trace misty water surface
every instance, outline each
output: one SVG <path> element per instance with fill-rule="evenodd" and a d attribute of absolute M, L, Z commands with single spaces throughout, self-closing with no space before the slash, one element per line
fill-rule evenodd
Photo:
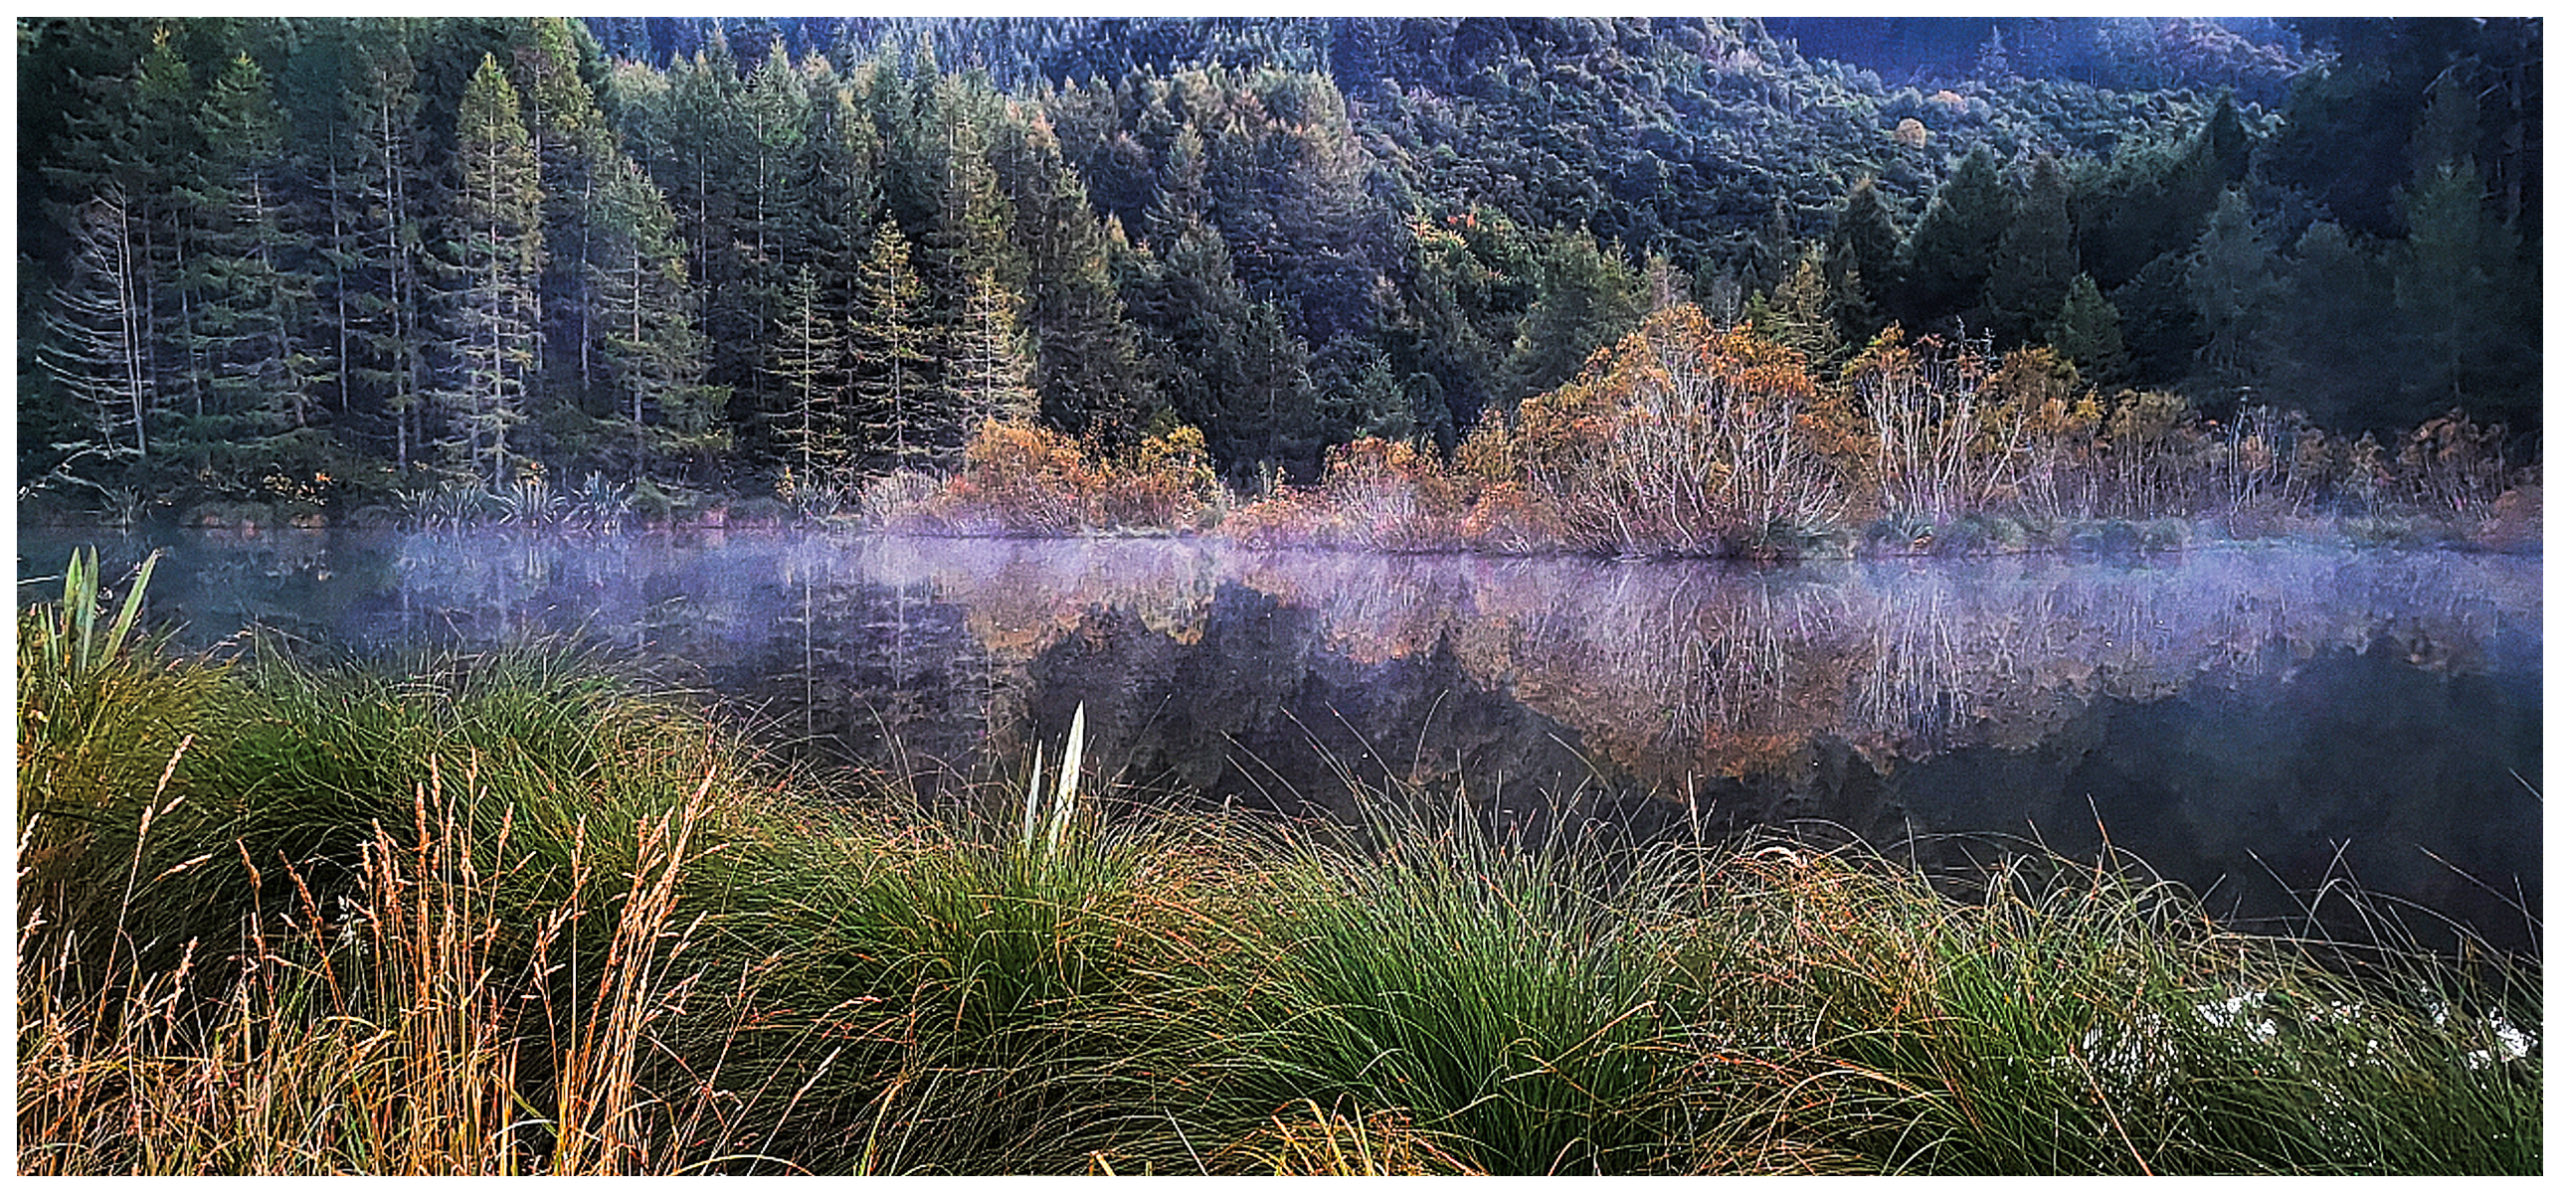
<path fill-rule="evenodd" d="M 1948 866 L 2017 836 L 2087 856 L 2109 840 L 2243 918 L 2299 914 L 2287 893 L 2349 871 L 2367 887 L 2457 918 L 2514 948 L 2532 941 L 2518 906 L 2540 905 L 2541 578 L 2538 558 L 2234 546 L 2146 560 L 2047 557 L 1803 564 L 1785 567 L 1246 552 L 1165 540 L 1035 542 L 725 533 L 568 539 L 482 532 L 400 535 L 339 531 L 101 541 L 113 576 L 153 545 L 166 550 L 152 600 L 202 645 L 255 623 L 326 647 L 368 653 L 576 633 L 720 695 L 731 713 L 795 757 L 887 771 L 929 794 L 1023 765 L 1035 738 L 1054 743 L 1083 704 L 1096 768 L 1156 800 L 1292 810 L 1344 804 L 1342 773 L 1465 794 L 1508 830 L 1539 835 L 1558 823 L 1721 836 L 1766 822 L 1864 838 Z M 75 539 L 30 529 L 21 537 L 21 578 L 53 574 Z"/>

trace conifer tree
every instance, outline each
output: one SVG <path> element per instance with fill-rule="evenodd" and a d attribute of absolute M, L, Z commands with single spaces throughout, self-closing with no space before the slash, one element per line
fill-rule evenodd
<path fill-rule="evenodd" d="M 769 332 L 769 324 L 745 286 L 740 251 L 738 168 L 742 138 L 737 101 L 741 86 L 725 41 L 714 35 L 702 50 L 673 64 L 669 70 L 666 117 L 650 156 L 653 177 L 660 182 L 678 219 L 678 236 L 688 249 L 687 272 L 697 292 L 698 316 L 704 334 L 705 380 L 747 396 L 749 409 L 758 409 L 754 351 Z"/>
<path fill-rule="evenodd" d="M 245 53 L 235 56 L 209 90 L 201 119 L 207 141 L 204 231 L 198 259 L 202 287 L 197 299 L 204 356 L 212 371 L 207 381 L 211 407 L 235 430 L 222 437 L 234 448 L 244 439 L 308 425 L 314 360 L 303 348 L 312 280 L 284 259 L 288 245 L 300 239 L 287 231 L 279 177 L 285 129 L 263 71 Z"/>
<path fill-rule="evenodd" d="M 952 334 L 947 360 L 947 411 L 956 424 L 951 433 L 936 438 L 950 444 L 962 443 L 978 424 L 990 419 L 1027 425 L 1038 416 L 1038 397 L 1029 384 L 1032 361 L 1019 326 L 1020 298 L 1000 284 L 991 270 L 979 274 Z"/>
<path fill-rule="evenodd" d="M 848 394 L 843 337 L 826 308 L 815 273 L 805 264 L 798 269 L 780 299 L 774 346 L 770 356 L 777 407 L 770 415 L 789 466 L 796 469 L 802 483 L 839 483 L 851 451 L 848 429 Z"/>
<path fill-rule="evenodd" d="M 1603 251 L 1586 226 L 1550 237 L 1544 257 L 1539 294 L 1526 313 L 1505 366 L 1506 404 L 1552 389 L 1573 378 L 1593 351 L 1618 341 L 1640 321 L 1646 305 L 1633 272 L 1621 253 Z"/>
<path fill-rule="evenodd" d="M 2401 354 L 2409 349 L 2396 313 L 2392 273 L 2384 259 L 2339 224 L 2324 220 L 2311 226 L 2295 244 L 2270 325 L 2269 389 L 2322 426 L 2350 434 L 2387 426 L 2408 368 Z"/>
<path fill-rule="evenodd" d="M 1159 398 L 1143 373 L 1135 336 L 1127 321 L 1111 266 L 1114 242 L 1126 244 L 1117 220 L 1097 224 L 1080 177 L 1057 156 L 1053 140 L 1036 175 L 1017 196 L 1017 235 L 1031 278 L 1025 322 L 1038 347 L 1034 377 L 1045 421 L 1072 434 L 1090 436 L 1109 449 L 1133 444 L 1159 408 Z"/>
<path fill-rule="evenodd" d="M 2049 154 L 2037 156 L 2014 216 L 1998 242 L 1982 301 L 1992 329 L 2012 344 L 2051 339 L 2054 320 L 2080 271 L 2069 218 L 2067 184 L 2057 163 Z"/>
<path fill-rule="evenodd" d="M 2441 85 L 2422 115 L 2411 149 L 2415 172 L 2412 184 L 2399 195 L 2409 235 L 2391 259 L 2394 302 L 2407 348 L 2402 391 L 2418 410 L 2433 411 L 2458 404 L 2495 418 L 2509 407 L 2523 415 L 2539 369 L 2539 328 L 2513 296 L 2538 290 L 2538 271 L 2521 257 L 2518 234 L 2493 214 L 2469 146 L 2477 129 L 2477 103 L 2458 86 Z"/>
<path fill-rule="evenodd" d="M 1765 336 L 1802 354 L 1810 364 L 1823 369 L 1835 369 L 1849 358 L 1853 347 L 1839 335 L 1835 300 L 1829 288 L 1822 245 L 1813 245 L 1774 292 L 1753 295 L 1747 306 L 1747 319 Z"/>
<path fill-rule="evenodd" d="M 2223 392 L 2234 393 L 2253 387 L 2267 357 L 2263 336 L 2266 309 L 2275 294 L 2269 250 L 2253 224 L 2246 201 L 2237 188 L 2224 194 L 2186 263 L 2185 278 L 2189 301 L 2197 317 L 2202 342 L 2196 353 L 2197 376 Z"/>
<path fill-rule="evenodd" d="M 1899 287 L 1896 263 L 1904 240 L 1892 213 L 1871 176 L 1854 183 L 1825 243 L 1826 280 L 1839 312 L 1840 331 L 1847 341 L 1863 344 L 1881 328 L 1883 299 Z"/>
<path fill-rule="evenodd" d="M 449 298 L 453 315 L 448 336 L 455 372 L 442 397 L 455 425 L 458 462 L 495 488 L 513 481 L 525 460 L 525 445 L 516 431 L 527 421 L 529 393 L 541 333 L 536 292 L 543 261 L 540 168 L 521 118 L 517 92 L 491 55 L 485 55 L 464 93 L 457 117 L 456 145 L 461 185 L 453 192 L 449 240 L 455 287 Z"/>
<path fill-rule="evenodd" d="M 347 216 L 346 255 L 337 268 L 351 347 L 340 364 L 351 406 L 378 410 L 389 418 L 393 463 L 405 475 L 427 441 L 428 344 L 421 325 L 427 291 L 425 213 L 427 205 L 414 66 L 402 21 L 371 20 L 359 22 L 351 39 L 349 74 L 352 84 L 345 105 L 350 138 L 347 188 L 355 200 Z"/>
<path fill-rule="evenodd" d="M 927 242 L 935 265 L 927 273 L 940 276 L 950 295 L 944 304 L 956 320 L 982 275 L 993 277 L 1001 287 L 1017 288 L 1023 283 L 1021 263 L 1010 242 L 1011 205 L 1000 189 L 989 157 L 984 125 L 994 117 L 979 110 L 993 106 L 993 97 L 962 92 L 955 82 L 945 81 L 937 108 L 943 119 L 939 203 Z"/>
<path fill-rule="evenodd" d="M 603 332 L 596 353 L 602 378 L 614 396 L 615 440 L 628 442 L 630 474 L 644 478 L 660 472 L 665 463 L 702 456 L 723 446 L 727 438 L 719 420 L 726 392 L 701 384 L 701 338 L 693 320 L 682 247 L 674 238 L 675 217 L 657 186 L 631 160 L 615 155 L 605 164 L 594 218 L 596 320 Z"/>
<path fill-rule="evenodd" d="M 533 20 L 533 45 L 519 57 L 527 76 L 520 91 L 527 108 L 527 129 L 538 161 L 544 196 L 543 216 L 546 268 L 537 296 L 541 304 L 544 352 L 535 372 L 548 390 L 564 403 L 592 390 L 597 381 L 594 283 L 602 267 L 592 225 L 608 156 L 617 141 L 581 72 L 581 30 L 565 18 L 547 17 Z"/>
<path fill-rule="evenodd" d="M 844 337 L 852 359 L 852 420 L 858 435 L 856 446 L 867 474 L 928 464 L 933 452 L 925 408 L 934 397 L 926 370 L 931 330 L 923 286 L 913 265 L 909 242 L 894 220 L 881 220 L 857 283 L 855 317 Z"/>
<path fill-rule="evenodd" d="M 2075 276 L 2055 316 L 2050 331 L 2051 347 L 2076 365 L 2084 377 L 2094 384 L 2105 385 L 2124 381 L 2128 372 L 2119 314 L 2086 273 Z"/>
<path fill-rule="evenodd" d="M 1994 253 L 2011 220 L 2012 198 L 1988 149 L 1979 145 L 1966 155 L 1934 194 L 1906 244 L 1901 265 L 1902 285 L 1893 305 L 1907 325 L 1922 327 L 1973 314 L 1992 271 Z"/>

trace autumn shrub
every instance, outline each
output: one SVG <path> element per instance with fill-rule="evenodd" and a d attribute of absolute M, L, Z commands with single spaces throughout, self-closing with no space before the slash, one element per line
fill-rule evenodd
<path fill-rule="evenodd" d="M 966 446 L 963 470 L 947 483 L 932 509 L 945 528 L 971 532 L 1060 534 L 1084 525 L 1084 500 L 1100 480 L 1078 442 L 1064 434 L 1027 423 L 990 420 L 981 424 Z"/>
<path fill-rule="evenodd" d="M 965 448 L 963 468 L 930 497 L 917 498 L 913 479 L 879 490 L 878 523 L 896 529 L 974 534 L 1061 535 L 1103 529 L 1195 530 L 1216 519 L 1224 506 L 1200 432 L 1186 424 L 1150 435 L 1116 458 L 1097 453 L 1075 438 L 1031 423 L 990 419 L 982 423 Z"/>
<path fill-rule="evenodd" d="M 930 503 L 940 491 L 943 483 L 940 477 L 922 470 L 902 468 L 871 479 L 862 486 L 859 506 L 863 521 L 869 525 L 892 528 L 911 524 L 923 518 Z"/>
<path fill-rule="evenodd" d="M 1466 513 L 1457 489 L 1437 459 L 1409 443 L 1370 437 L 1330 448 L 1320 486 L 1285 506 L 1291 516 L 1273 535 L 1301 544 L 1394 551 L 1439 549 L 1452 545 L 1458 523 Z"/>
<path fill-rule="evenodd" d="M 1197 428 L 1185 424 L 1145 437 L 1121 459 L 1109 461 L 1098 472 L 1098 482 L 1087 503 L 1089 522 L 1096 526 L 1134 528 L 1194 528 L 1218 503 L 1222 493 L 1211 467 L 1204 436 Z"/>
<path fill-rule="evenodd" d="M 1886 514 L 1920 515 L 1933 520 L 2006 506 L 2018 499 L 2029 424 L 2027 401 L 2043 395 L 2014 379 L 2034 375 L 2033 357 L 1995 374 L 2009 384 L 1996 385 L 1992 359 L 1973 342 L 1949 346 L 1930 338 L 1908 345 L 1894 326 L 1872 343 L 1845 371 L 1845 384 L 1857 395 L 1871 431 L 1871 478 Z"/>
<path fill-rule="evenodd" d="M 2403 438 L 2395 455 L 2394 494 L 2398 504 L 2415 511 L 2469 524 L 2485 518 L 2495 500 L 2519 481 L 2507 458 L 2507 431 L 2502 425 L 2480 426 L 2458 407 L 2409 431 Z"/>
<path fill-rule="evenodd" d="M 1557 512 L 1568 547 L 1619 554 L 1765 555 L 1784 543 L 1835 532 L 1856 501 L 1851 481 L 1859 430 L 1856 415 L 1807 373 L 1803 355 L 1738 328 L 1715 328 L 1693 304 L 1658 310 L 1621 343 L 1596 355 L 1575 382 L 1522 402 L 1515 446 L 1530 490 Z"/>

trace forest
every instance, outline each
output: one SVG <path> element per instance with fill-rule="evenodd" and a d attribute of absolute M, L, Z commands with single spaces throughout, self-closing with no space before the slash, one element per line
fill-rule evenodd
<path fill-rule="evenodd" d="M 50 18 L 19 19 L 15 1166 L 19 1175 L 2466 1174 L 2545 1172 L 2540 21 L 2522 19 Z"/>
<path fill-rule="evenodd" d="M 20 491 L 23 510 L 131 521 L 257 507 L 317 525 L 525 491 L 602 493 L 662 516 L 745 497 L 842 507 L 962 472 L 973 440 L 1055 443 L 1133 475 L 1174 460 L 1248 499 L 1320 480 L 1330 453 L 1454 467 L 1481 430 L 1522 437 L 1593 357 L 1684 311 L 1784 355 L 1815 390 L 1849 395 L 1858 362 L 1905 349 L 1987 373 L 2032 357 L 2063 403 L 2167 419 L 2200 443 L 2253 417 L 2404 457 L 2456 428 L 2509 462 L 2539 459 L 2539 21 L 994 20 L 45 18 L 21 21 Z M 1845 417 L 1876 460 L 1890 443 L 1872 399 Z"/>

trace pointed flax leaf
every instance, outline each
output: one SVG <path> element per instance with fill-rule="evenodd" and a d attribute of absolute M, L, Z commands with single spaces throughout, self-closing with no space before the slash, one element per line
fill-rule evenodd
<path fill-rule="evenodd" d="M 1054 803 L 1049 844 L 1054 851 L 1061 843 L 1067 823 L 1073 814 L 1079 783 L 1084 740 L 1085 710 L 1081 702 L 1073 717 L 1059 776 L 1059 790 Z"/>
<path fill-rule="evenodd" d="M 1036 840 L 1036 828 L 1040 797 L 1040 785 L 1043 777 L 1044 747 L 1035 741 L 1035 763 L 1026 792 L 1021 841 L 1027 851 Z"/>
<path fill-rule="evenodd" d="M 120 651 L 137 618 L 143 602 L 143 597 L 159 554 L 155 549 L 145 560 L 140 567 L 104 644 L 104 654 L 111 657 Z"/>
<path fill-rule="evenodd" d="M 97 585 L 96 575 L 98 567 L 94 548 L 75 549 L 66 570 L 64 612 L 70 629 L 68 646 L 73 672 L 86 672 L 90 659 L 90 636 L 95 624 Z"/>

